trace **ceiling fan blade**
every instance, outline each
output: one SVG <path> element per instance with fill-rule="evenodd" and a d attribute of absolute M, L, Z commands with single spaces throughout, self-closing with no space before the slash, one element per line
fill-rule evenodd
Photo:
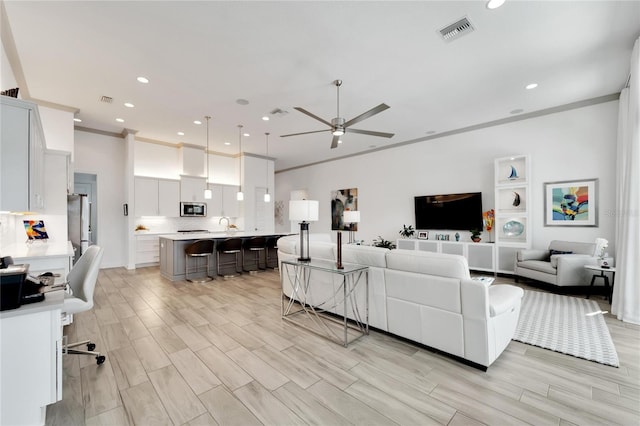
<path fill-rule="evenodd" d="M 303 108 L 299 107 L 295 107 L 293 108 L 319 121 L 329 126 L 330 127 L 332 127 L 332 124 L 329 122 L 319 117 L 308 111 Z"/>
<path fill-rule="evenodd" d="M 322 130 L 305 132 L 290 134 L 282 135 L 279 137 L 287 137 L 301 135 L 316 133 L 331 131 L 331 129 L 325 129 L 327 130 Z"/>
<path fill-rule="evenodd" d="M 373 131 L 355 129 L 351 128 L 347 128 L 346 127 L 345 132 L 362 134 L 381 137 L 390 138 L 394 136 L 394 133 L 389 133 Z"/>
<path fill-rule="evenodd" d="M 337 148 L 338 144 L 338 142 L 340 138 L 339 136 L 333 136 L 332 142 L 331 145 L 331 149 Z"/>
<path fill-rule="evenodd" d="M 366 112 L 344 123 L 344 128 L 354 124 L 366 119 L 387 109 L 391 107 L 383 103 Z"/>

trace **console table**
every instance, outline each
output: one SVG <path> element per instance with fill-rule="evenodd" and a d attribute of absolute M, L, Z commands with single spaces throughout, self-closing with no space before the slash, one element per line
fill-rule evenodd
<path fill-rule="evenodd" d="M 282 308 L 281 313 L 283 319 L 347 347 L 349 343 L 369 333 L 368 316 L 368 266 L 345 264 L 343 269 L 338 269 L 334 261 L 312 260 L 308 262 L 281 261 Z M 357 297 L 356 291 L 364 285 L 364 297 Z M 291 287 L 291 295 L 287 296 L 285 289 L 286 284 Z M 364 305 L 362 313 L 359 303 Z M 357 333 L 349 333 L 350 329 Z"/>

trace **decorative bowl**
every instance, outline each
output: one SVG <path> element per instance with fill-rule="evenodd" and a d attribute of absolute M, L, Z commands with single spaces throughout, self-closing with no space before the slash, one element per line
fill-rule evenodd
<path fill-rule="evenodd" d="M 512 220 L 513 221 L 509 221 L 503 225 L 503 231 L 506 236 L 513 237 L 521 235 L 524 232 L 525 228 L 523 224 L 522 223 L 518 221 Z"/>

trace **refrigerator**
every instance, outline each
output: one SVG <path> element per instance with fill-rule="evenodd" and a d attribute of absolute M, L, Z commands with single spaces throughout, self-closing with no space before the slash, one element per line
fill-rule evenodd
<path fill-rule="evenodd" d="M 91 204 L 86 194 L 70 194 L 68 197 L 68 237 L 73 246 L 74 252 L 74 264 L 92 243 L 91 238 Z"/>

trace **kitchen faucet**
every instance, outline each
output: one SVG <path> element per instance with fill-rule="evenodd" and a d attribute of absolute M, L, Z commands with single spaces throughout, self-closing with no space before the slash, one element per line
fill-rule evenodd
<path fill-rule="evenodd" d="M 229 230 L 229 218 L 225 216 L 224 216 L 219 219 L 219 224 L 221 224 L 223 220 L 226 220 L 225 232 Z"/>

